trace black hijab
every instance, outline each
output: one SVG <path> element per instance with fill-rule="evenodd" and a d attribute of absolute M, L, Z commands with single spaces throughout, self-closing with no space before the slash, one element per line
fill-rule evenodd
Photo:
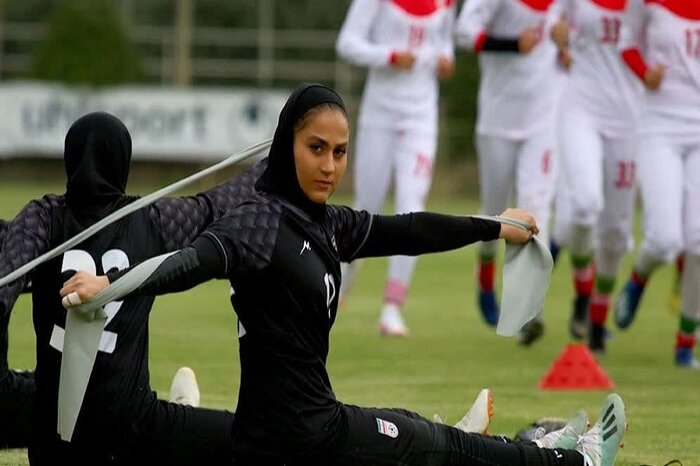
<path fill-rule="evenodd" d="M 118 118 L 106 113 L 97 112 L 88 114 L 75 121 L 66 135 L 64 149 L 64 163 L 67 180 L 65 197 L 67 209 L 65 218 L 66 233 L 72 235 L 82 230 L 133 199 L 126 196 L 125 192 L 130 166 L 132 148 L 130 135 L 126 127 Z"/>
<path fill-rule="evenodd" d="M 304 193 L 299 184 L 296 172 L 293 148 L 294 140 L 294 128 L 299 119 L 303 117 L 310 109 L 322 104 L 333 104 L 339 107 L 345 114 L 345 106 L 341 97 L 334 91 L 322 85 L 304 83 L 294 90 L 281 111 L 278 123 L 269 152 L 268 165 L 265 171 L 255 185 L 257 190 L 278 195 L 305 212 L 314 219 L 320 219 L 325 213 L 325 205 L 314 203 Z"/>

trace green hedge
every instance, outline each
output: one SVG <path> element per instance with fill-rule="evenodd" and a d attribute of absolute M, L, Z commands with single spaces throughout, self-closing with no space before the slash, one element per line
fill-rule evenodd
<path fill-rule="evenodd" d="M 36 49 L 34 58 L 33 77 L 44 80 L 57 81 L 72 84 L 99 86 L 111 85 L 139 80 L 141 76 L 141 67 L 139 58 L 132 44 L 126 35 L 117 8 L 118 3 L 111 0 L 60 0 L 54 3 L 54 10 L 50 16 L 46 36 Z"/>

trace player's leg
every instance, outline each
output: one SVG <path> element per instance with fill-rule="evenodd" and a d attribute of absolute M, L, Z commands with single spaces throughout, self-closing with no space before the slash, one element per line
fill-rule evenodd
<path fill-rule="evenodd" d="M 477 135 L 476 141 L 478 161 L 479 182 L 481 207 L 480 213 L 490 215 L 497 215 L 507 208 L 514 191 L 517 152 L 520 146 L 519 142 L 486 135 Z M 498 242 L 492 241 L 479 243 L 478 258 L 478 303 L 483 317 L 487 324 L 495 326 L 498 320 L 499 312 L 495 291 L 495 260 Z"/>
<path fill-rule="evenodd" d="M 573 309 L 570 325 L 571 336 L 575 339 L 585 338 L 588 328 L 588 312 L 595 275 L 593 263 L 594 245 L 594 232 L 603 204 L 603 141 L 594 122 L 589 116 L 574 110 L 563 114 L 559 129 L 560 133 L 561 161 L 567 185 L 571 192 L 572 211 L 571 215 L 570 252 L 572 271 L 572 278 L 576 295 L 573 304 Z"/>
<path fill-rule="evenodd" d="M 232 412 L 193 407 L 158 400 L 148 407 L 143 423 L 130 445 L 126 448 L 120 461 L 124 464 L 155 465 L 163 464 L 184 466 L 193 464 L 222 465 L 231 464 L 233 456 L 233 443 L 232 432 L 234 417 Z"/>
<path fill-rule="evenodd" d="M 560 169 L 557 174 L 557 178 L 553 206 L 553 215 L 552 230 L 550 242 L 550 249 L 553 259 L 556 265 L 559 256 L 563 249 L 569 248 L 570 242 L 571 220 L 572 212 L 572 199 L 571 201 L 572 192 L 568 187 L 562 170 Z"/>
<path fill-rule="evenodd" d="M 638 148 L 635 138 L 623 138 L 609 139 L 605 138 L 604 143 L 604 190 L 605 204 L 599 220 L 599 238 L 596 253 L 596 281 L 590 308 L 591 331 L 589 335 L 589 346 L 592 351 L 601 353 L 605 351 L 605 324 L 616 279 L 623 256 L 632 247 L 632 225 L 634 214 L 634 203 L 636 191 L 636 155 Z"/>
<path fill-rule="evenodd" d="M 700 362 L 694 357 L 694 350 L 696 343 L 696 331 L 700 322 L 700 268 L 700 215 L 697 214 L 700 210 L 700 144 L 691 149 L 686 155 L 684 163 L 684 208 L 683 217 L 685 261 L 681 287 L 682 307 L 676 345 L 676 364 L 682 367 L 700 369 Z"/>
<path fill-rule="evenodd" d="M 677 144 L 652 136 L 642 138 L 639 148 L 637 171 L 643 206 L 643 219 L 644 237 L 631 276 L 615 302 L 615 320 L 618 327 L 625 330 L 634 320 L 644 290 L 649 277 L 659 266 L 675 258 L 682 246 L 683 169 L 682 155 Z"/>
<path fill-rule="evenodd" d="M 377 128 L 364 125 L 358 128 L 354 155 L 354 208 L 358 210 L 366 210 L 373 214 L 377 214 L 382 212 L 390 185 L 393 166 L 393 161 L 390 155 L 392 147 L 396 144 L 395 137 L 395 131 L 387 128 Z M 361 261 L 355 261 L 350 264 L 342 264 L 341 270 L 342 280 L 339 295 L 339 302 L 344 302 L 347 297 L 359 269 Z"/>
<path fill-rule="evenodd" d="M 427 132 L 415 131 L 405 131 L 398 137 L 396 145 L 392 148 L 391 155 L 394 159 L 395 175 L 395 206 L 397 214 L 420 211 L 424 211 L 427 196 L 431 185 L 437 140 L 436 134 Z M 388 273 L 388 279 L 385 287 L 382 311 L 379 324 L 379 330 L 382 335 L 391 336 L 404 336 L 408 335 L 408 329 L 403 321 L 402 310 L 406 299 L 417 258 L 409 256 L 394 256 L 389 258 Z"/>
<path fill-rule="evenodd" d="M 557 155 L 555 151 L 555 138 L 554 129 L 550 128 L 529 137 L 522 145 L 518 153 L 516 177 L 517 206 L 531 212 L 537 219 L 540 227 L 539 238 L 544 241 L 548 242 L 549 219 L 554 190 L 555 182 Z M 542 336 L 544 329 L 544 324 L 540 317 L 537 317 L 524 326 L 519 335 L 519 342 L 524 345 L 530 345 Z"/>
<path fill-rule="evenodd" d="M 0 420 L 0 448 L 25 448 L 30 444 L 32 403 L 35 389 L 34 372 L 26 372 L 14 371 L 5 369 L 0 374 Z"/>
<path fill-rule="evenodd" d="M 672 282 L 672 286 L 670 291 L 668 304 L 670 313 L 677 315 L 681 313 L 682 303 L 681 293 L 682 279 L 684 267 L 684 255 L 682 251 L 676 258 Z"/>
<path fill-rule="evenodd" d="M 367 409 L 350 406 L 345 407 L 348 420 L 348 439 L 326 464 L 340 466 L 363 464 L 384 465 L 431 465 L 435 466 L 480 465 L 527 465 L 531 466 L 548 465 L 569 465 L 583 466 L 585 461 L 594 466 L 612 466 L 623 435 L 625 426 L 624 406 L 617 395 L 611 395 L 605 405 L 600 418 L 594 427 L 581 438 L 581 451 L 559 448 L 554 449 L 542 448 L 534 443 L 516 443 L 504 437 L 492 437 L 466 433 L 458 429 L 431 422 L 417 415 L 407 416 L 395 410 Z"/>

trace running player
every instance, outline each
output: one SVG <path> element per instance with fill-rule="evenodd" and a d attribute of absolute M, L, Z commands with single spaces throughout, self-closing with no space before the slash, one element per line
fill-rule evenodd
<path fill-rule="evenodd" d="M 359 113 L 356 145 L 354 207 L 374 213 L 382 213 L 392 178 L 395 186 L 395 208 L 397 213 L 422 211 L 431 185 L 438 133 L 438 80 L 450 78 L 454 70 L 452 33 L 455 11 L 454 0 L 353 0 L 339 35 L 336 47 L 338 54 L 350 62 L 369 69 Z M 396 256 L 389 259 L 388 279 L 385 287 L 379 329 L 381 335 L 404 337 L 409 333 L 402 314 L 416 262 L 414 257 Z M 358 262 L 343 267 L 343 287 L 340 291 L 341 299 L 345 298 L 357 272 Z"/>
<path fill-rule="evenodd" d="M 555 121 L 558 95 L 557 48 L 548 38 L 551 23 L 550 0 L 467 0 L 459 16 L 455 28 L 458 45 L 468 48 L 478 53 L 481 73 L 476 134 L 482 213 L 497 214 L 507 206 L 514 190 L 517 197 L 515 204 L 532 212 L 541 224 L 541 237 L 546 241 L 555 177 Z M 486 242 L 479 247 L 478 300 L 483 317 L 488 324 L 495 326 L 498 320 L 499 310 L 495 295 L 495 270 L 496 242 Z M 521 336 L 522 343 L 529 344 L 541 335 L 544 327 L 540 321 L 534 321 Z"/>
<path fill-rule="evenodd" d="M 235 464 L 304 466 L 311 465 L 416 465 L 455 466 L 464 464 L 612 466 L 625 429 L 625 409 L 618 395 L 610 395 L 596 425 L 584 435 L 585 421 L 576 434 L 561 432 L 534 443 L 518 444 L 504 438 L 476 435 L 426 420 L 414 412 L 398 409 L 369 409 L 343 404 L 335 398 L 326 368 L 330 331 L 336 317 L 341 260 L 397 254 L 418 254 L 456 249 L 479 240 L 502 239 L 524 244 L 538 231 L 536 221 L 525 211 L 509 209 L 502 214 L 529 224 L 528 231 L 486 220 L 421 212 L 386 217 L 326 204 L 346 169 L 349 129 L 344 104 L 335 92 L 318 84 L 297 87 L 283 108 L 271 147 L 268 167 L 256 185 L 259 193 L 215 223 L 186 248 L 173 255 L 153 258 L 143 265 L 97 277 L 79 272 L 60 289 L 66 306 L 83 303 L 120 277 L 138 279 L 126 296 L 157 294 L 184 290 L 215 277 L 229 279 L 234 291 L 230 299 L 239 317 L 241 380 L 234 433 Z"/>
<path fill-rule="evenodd" d="M 638 167 L 639 180 L 644 210 L 643 215 L 644 237 L 631 277 L 615 303 L 616 324 L 624 330 L 631 324 L 636 314 L 648 278 L 660 265 L 674 260 L 681 251 L 685 252 L 682 286 L 682 311 L 676 345 L 675 363 L 683 367 L 700 367 L 693 354 L 700 309 L 700 220 L 700 207 L 700 0 L 630 0 L 623 27 L 621 46 L 623 58 L 646 87 Z"/>
<path fill-rule="evenodd" d="M 61 441 L 57 434 L 57 395 L 66 314 L 58 298 L 58 292 L 67 274 L 82 269 L 105 272 L 123 267 L 154 254 L 184 246 L 225 210 L 236 205 L 252 192 L 253 184 L 266 164 L 262 163 L 246 174 L 200 195 L 176 199 L 164 199 L 121 220 L 71 250 L 39 267 L 32 274 L 0 288 L 0 305 L 3 364 L 7 367 L 7 321 L 17 296 L 31 277 L 33 286 L 33 313 L 37 342 L 36 389 L 33 410 L 33 431 L 29 452 L 32 464 L 147 464 L 219 464 L 227 462 L 231 453 L 230 431 L 233 420 L 233 413 L 186 407 L 158 400 L 149 386 L 148 359 L 148 322 L 152 299 L 137 298 L 108 304 L 106 311 L 111 317 L 107 324 L 71 444 Z M 64 157 L 67 179 L 65 196 L 48 195 L 29 203 L 9 225 L 0 257 L 1 277 L 73 236 L 119 207 L 136 199 L 124 194 L 131 156 L 131 140 L 125 125 L 110 115 L 98 113 L 88 115 L 75 122 L 66 136 Z M 12 411 L 2 411 L 2 425 L 13 425 Z M 2 404 L 21 395 L 3 393 Z"/>
<path fill-rule="evenodd" d="M 634 208 L 638 112 L 642 89 L 634 76 L 619 58 L 618 45 L 626 0 L 562 0 L 555 6 L 557 14 L 565 18 L 574 34 L 558 37 L 560 49 L 568 46 L 572 59 L 562 100 L 566 108 L 561 111 L 558 128 L 563 172 L 572 205 L 570 233 L 570 247 L 575 297 L 570 327 L 571 336 L 579 340 L 588 333 L 589 347 L 596 352 L 604 352 L 604 326 L 616 277 L 623 256 L 631 244 L 631 231 Z"/>

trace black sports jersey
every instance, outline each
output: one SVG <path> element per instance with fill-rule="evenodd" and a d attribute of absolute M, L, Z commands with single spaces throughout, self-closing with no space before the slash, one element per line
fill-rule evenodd
<path fill-rule="evenodd" d="M 241 383 L 235 423 L 235 448 L 243 458 L 269 455 L 281 461 L 329 452 L 343 439 L 345 422 L 342 406 L 335 398 L 325 366 L 329 349 L 329 333 L 336 316 L 340 273 L 339 262 L 363 257 L 402 254 L 412 255 L 455 248 L 480 240 L 491 240 L 498 237 L 500 225 L 493 221 L 426 213 L 416 213 L 389 217 L 375 216 L 345 207 L 327 206 L 322 219 L 316 220 L 276 195 L 262 194 L 254 197 L 214 223 L 189 247 L 166 259 L 134 293 L 142 295 L 182 290 L 214 277 L 229 278 L 233 290 L 231 301 L 239 318 Z M 109 274 L 112 282 L 129 271 Z"/>
<path fill-rule="evenodd" d="M 154 253 L 165 250 L 155 224 L 150 221 L 148 209 L 142 209 L 110 226 L 94 237 L 87 240 L 75 248 L 36 268 L 33 279 L 33 318 L 36 335 L 37 363 L 36 368 L 35 425 L 39 444 L 56 439 L 58 385 L 60 372 L 66 314 L 58 297 L 64 280 L 72 271 L 85 270 L 103 273 L 111 269 L 121 269 Z M 72 442 L 76 447 L 89 446 L 98 440 L 105 443 L 104 432 L 113 432 L 109 442 L 120 442 L 119 433 L 129 432 L 130 423 L 139 426 L 139 417 L 145 414 L 149 404 L 155 402 L 156 396 L 149 388 L 148 363 L 148 318 L 153 299 L 140 297 L 110 304 L 105 307 L 108 317 L 95 364 L 89 383 Z M 53 217 L 50 248 L 68 239 L 64 234 L 63 216 L 59 209 Z"/>

